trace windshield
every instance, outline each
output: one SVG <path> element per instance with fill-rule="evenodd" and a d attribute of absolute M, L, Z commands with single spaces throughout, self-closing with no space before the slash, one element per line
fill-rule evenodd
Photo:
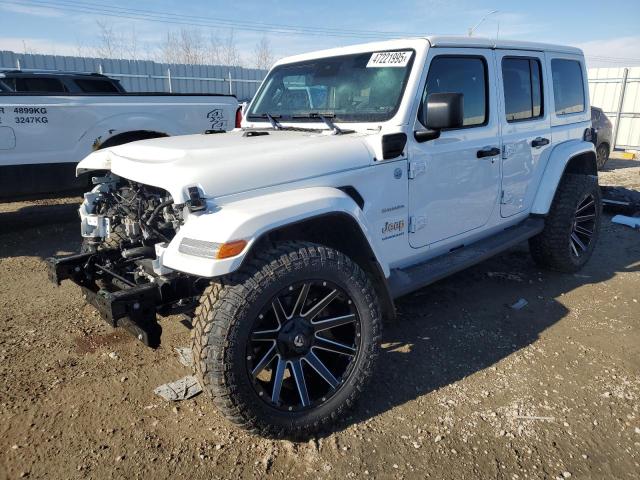
<path fill-rule="evenodd" d="M 336 121 L 349 122 L 361 122 L 384 121 L 390 119 L 398 109 L 413 61 L 413 50 L 371 52 L 335 57 L 316 59 L 301 63 L 281 65 L 273 69 L 265 80 L 248 114 L 248 118 L 267 118 L 267 114 L 282 120 L 314 120 L 318 118 L 318 114 L 329 117 Z"/>

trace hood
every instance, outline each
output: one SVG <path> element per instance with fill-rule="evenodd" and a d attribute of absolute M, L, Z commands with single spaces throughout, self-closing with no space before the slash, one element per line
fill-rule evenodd
<path fill-rule="evenodd" d="M 367 135 L 357 134 L 333 135 L 319 132 L 269 131 L 267 135 L 244 136 L 242 131 L 204 135 L 194 135 L 170 137 L 139 141 L 94 152 L 77 165 L 77 174 L 96 169 L 109 169 L 117 175 L 141 183 L 168 190 L 176 203 L 184 203 L 188 198 L 187 187 L 198 186 L 205 197 L 210 198 L 326 175 L 369 165 L 374 155 L 366 140 Z"/>

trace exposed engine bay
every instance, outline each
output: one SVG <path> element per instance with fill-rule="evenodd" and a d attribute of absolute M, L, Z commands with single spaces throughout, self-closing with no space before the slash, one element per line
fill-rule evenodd
<path fill-rule="evenodd" d="M 179 206 L 175 205 L 170 195 L 164 190 L 123 179 L 110 174 L 106 176 L 94 178 L 98 186 L 91 192 L 85 194 L 85 200 L 80 210 L 82 225 L 82 235 L 96 250 L 117 248 L 123 251 L 123 256 L 139 255 L 152 256 L 156 244 L 169 241 L 173 238 L 183 222 L 183 213 L 184 205 Z M 136 253 L 125 253 L 134 248 Z"/>
<path fill-rule="evenodd" d="M 155 314 L 168 315 L 178 313 L 192 314 L 198 298 L 208 283 L 208 279 L 174 271 L 163 266 L 162 257 L 168 244 L 180 228 L 188 212 L 204 208 L 204 201 L 196 197 L 185 204 L 175 205 L 170 195 L 164 190 L 107 174 L 102 177 L 94 177 L 95 188 L 86 195 L 79 211 L 82 223 L 83 248 L 81 253 L 57 259 L 50 259 L 50 278 L 57 283 L 66 278 L 71 279 L 82 288 L 88 302 L 96 306 L 105 320 L 113 326 L 122 326 L 147 345 L 155 347 L 159 344 L 161 329 Z"/>

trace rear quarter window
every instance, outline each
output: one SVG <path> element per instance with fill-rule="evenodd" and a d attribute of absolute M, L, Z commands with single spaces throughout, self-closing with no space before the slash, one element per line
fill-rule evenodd
<path fill-rule="evenodd" d="M 30 78 L 26 77 L 24 78 L 15 78 L 15 92 L 22 92 L 45 93 L 66 93 L 67 91 L 65 87 L 61 81 L 55 78 L 39 77 L 34 77 Z"/>
<path fill-rule="evenodd" d="M 76 79 L 75 82 L 82 92 L 87 93 L 119 93 L 119 91 L 115 85 L 111 82 L 106 80 L 98 80 L 80 79 Z"/>
<path fill-rule="evenodd" d="M 557 115 L 563 115 L 582 112 L 585 110 L 585 96 L 582 69 L 580 62 L 574 60 L 560 59 L 552 59 L 551 64 L 552 75 L 555 106 L 555 111 Z"/>

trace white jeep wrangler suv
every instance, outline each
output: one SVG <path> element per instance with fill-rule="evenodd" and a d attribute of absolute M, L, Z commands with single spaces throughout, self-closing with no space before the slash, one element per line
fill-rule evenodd
<path fill-rule="evenodd" d="M 576 272 L 590 259 L 598 236 L 601 206 L 583 54 L 576 48 L 543 44 L 448 37 L 428 37 L 360 45 L 285 58 L 274 66 L 248 108 L 241 128 L 231 132 L 145 140 L 94 152 L 78 165 L 77 174 L 92 173 L 94 186 L 81 207 L 83 253 L 48 260 L 53 282 L 71 278 L 111 325 L 124 327 L 150 346 L 157 346 L 161 329 L 156 316 L 184 312 L 193 317 L 192 337 L 196 374 L 221 411 L 233 422 L 267 436 L 305 437 L 331 425 L 350 408 L 371 377 L 381 338 L 382 318 L 394 316 L 394 299 L 483 260 L 527 239 L 536 263 L 563 272 Z"/>

